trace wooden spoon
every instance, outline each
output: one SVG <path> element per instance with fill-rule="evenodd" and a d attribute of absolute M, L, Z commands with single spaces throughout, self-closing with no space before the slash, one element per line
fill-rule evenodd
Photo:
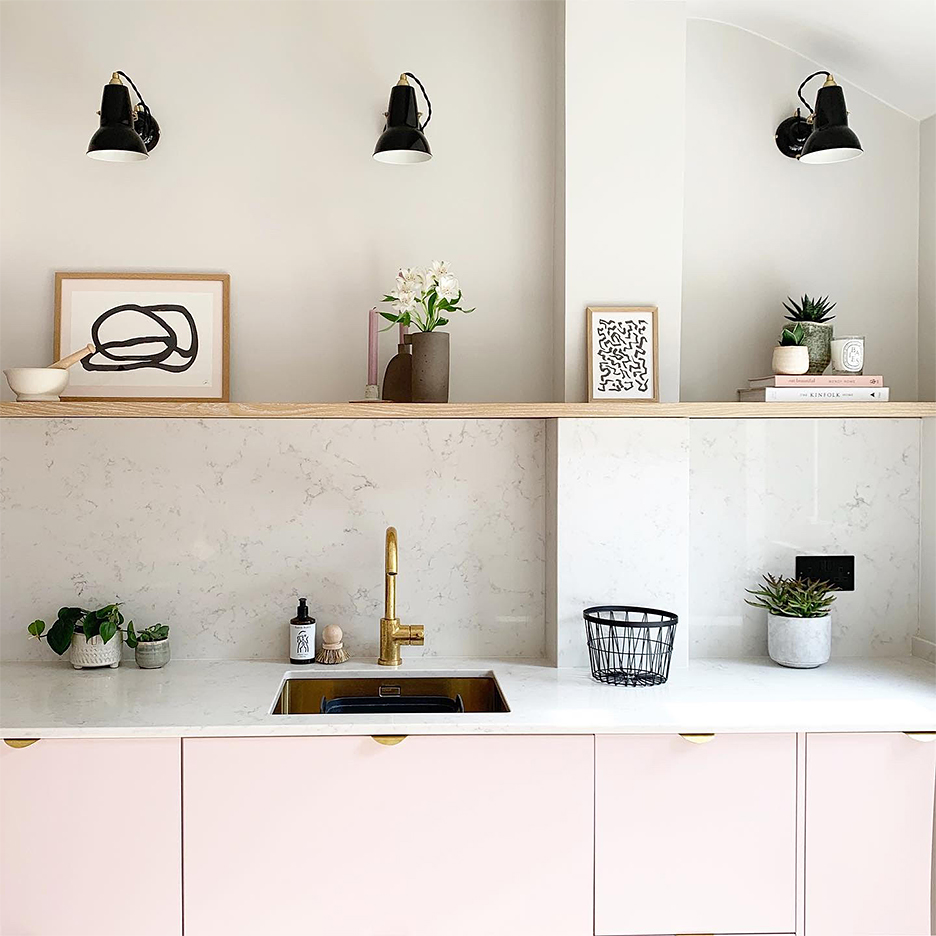
<path fill-rule="evenodd" d="M 50 367 L 64 370 L 79 362 L 83 358 L 94 353 L 96 349 L 94 343 L 89 343 L 86 347 L 74 352 L 50 365 Z"/>

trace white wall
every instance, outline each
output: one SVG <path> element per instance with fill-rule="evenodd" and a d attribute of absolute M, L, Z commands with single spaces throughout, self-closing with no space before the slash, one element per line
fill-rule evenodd
<path fill-rule="evenodd" d="M 936 114 L 920 123 L 919 226 L 919 340 L 918 355 L 920 400 L 936 400 Z"/>
<path fill-rule="evenodd" d="M 660 399 L 678 400 L 679 379 L 682 243 L 685 75 L 685 4 L 679 0 L 612 2 L 605 0 L 566 0 L 565 83 L 565 336 L 564 400 L 579 401 L 586 399 L 586 307 L 590 305 L 655 305 L 659 307 Z"/>
<path fill-rule="evenodd" d="M 807 166 L 781 156 L 773 140 L 777 124 L 792 113 L 798 85 L 811 72 L 822 67 L 788 50 L 737 28 L 713 22 L 690 20 L 687 31 L 686 151 L 681 396 L 685 400 L 732 400 L 749 377 L 770 373 L 770 355 L 783 321 L 782 301 L 787 295 L 830 294 L 838 303 L 834 325 L 838 333 L 866 335 L 866 373 L 883 373 L 896 400 L 916 400 L 918 185 L 918 122 L 842 81 L 852 124 L 866 152 L 859 158 L 839 165 Z"/>
<path fill-rule="evenodd" d="M 552 398 L 553 219 L 556 101 L 556 25 L 562 5 L 550 2 L 244 2 L 142 2 L 3 3 L 2 7 L 2 148 L 2 366 L 46 364 L 52 351 L 52 287 L 54 270 L 223 270 L 232 274 L 232 398 L 243 400 L 344 400 L 361 397 L 366 359 L 366 311 L 392 284 L 397 266 L 451 260 L 476 315 L 452 323 L 453 400 L 544 400 Z M 163 140 L 145 164 L 119 165 L 92 161 L 83 154 L 96 124 L 102 86 L 117 67 L 133 76 L 162 126 Z M 427 133 L 436 158 L 424 166 L 388 167 L 371 159 L 391 87 L 402 70 L 414 71 L 427 85 L 435 110 Z M 385 361 L 396 350 L 391 335 L 383 336 Z"/>

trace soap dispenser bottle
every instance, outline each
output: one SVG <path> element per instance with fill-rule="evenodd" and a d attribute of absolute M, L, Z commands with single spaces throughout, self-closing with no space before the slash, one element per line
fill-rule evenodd
<path fill-rule="evenodd" d="M 310 664 L 314 662 L 315 652 L 315 619 L 309 616 L 307 605 L 307 599 L 303 597 L 299 599 L 296 617 L 290 621 L 290 664 Z"/>

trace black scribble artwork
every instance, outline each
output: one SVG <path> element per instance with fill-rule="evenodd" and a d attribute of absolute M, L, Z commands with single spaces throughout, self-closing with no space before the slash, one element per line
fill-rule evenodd
<path fill-rule="evenodd" d="M 300 654 L 308 653 L 310 649 L 309 635 L 306 631 L 302 631 L 297 636 L 297 653 Z"/>
<path fill-rule="evenodd" d="M 651 376 L 648 366 L 649 361 L 648 336 L 650 324 L 646 319 L 599 319 L 596 331 L 597 336 L 598 392 L 620 392 L 635 391 L 642 394 L 649 392 Z"/>
<path fill-rule="evenodd" d="M 110 309 L 101 314 L 91 326 L 91 339 L 97 351 L 80 362 L 85 371 L 98 372 L 116 372 L 152 368 L 175 373 L 181 373 L 189 369 L 195 361 L 198 351 L 198 336 L 194 318 L 184 306 L 172 304 L 145 306 L 134 304 L 124 304 Z M 139 314 L 154 322 L 163 330 L 164 334 L 144 334 L 127 339 L 101 341 L 100 336 L 101 326 L 114 316 L 121 315 L 125 316 Z M 190 331 L 189 347 L 185 348 L 179 347 L 179 338 L 176 331 L 160 313 L 177 313 L 183 316 Z M 174 353 L 182 359 L 182 363 L 167 363 Z M 158 346 L 155 350 L 147 351 L 144 346 Z M 140 332 L 144 331 L 145 322 L 140 322 Z M 108 359 L 104 361 L 99 360 L 99 356 Z"/>

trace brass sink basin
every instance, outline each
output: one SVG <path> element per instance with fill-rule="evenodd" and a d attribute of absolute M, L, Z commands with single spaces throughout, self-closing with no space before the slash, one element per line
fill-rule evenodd
<path fill-rule="evenodd" d="M 469 713 L 506 712 L 510 710 L 493 676 L 410 676 L 394 675 L 385 677 L 309 678 L 290 678 L 286 680 L 273 709 L 274 715 L 319 714 L 323 713 L 323 703 L 341 703 L 350 700 L 368 700 L 367 711 L 394 714 L 416 711 L 456 711 L 454 707 L 444 706 L 446 700 L 459 700 L 457 711 Z M 440 700 L 439 708 L 425 707 L 424 699 Z M 344 706 L 339 704 L 338 709 L 354 709 L 353 705 Z"/>

